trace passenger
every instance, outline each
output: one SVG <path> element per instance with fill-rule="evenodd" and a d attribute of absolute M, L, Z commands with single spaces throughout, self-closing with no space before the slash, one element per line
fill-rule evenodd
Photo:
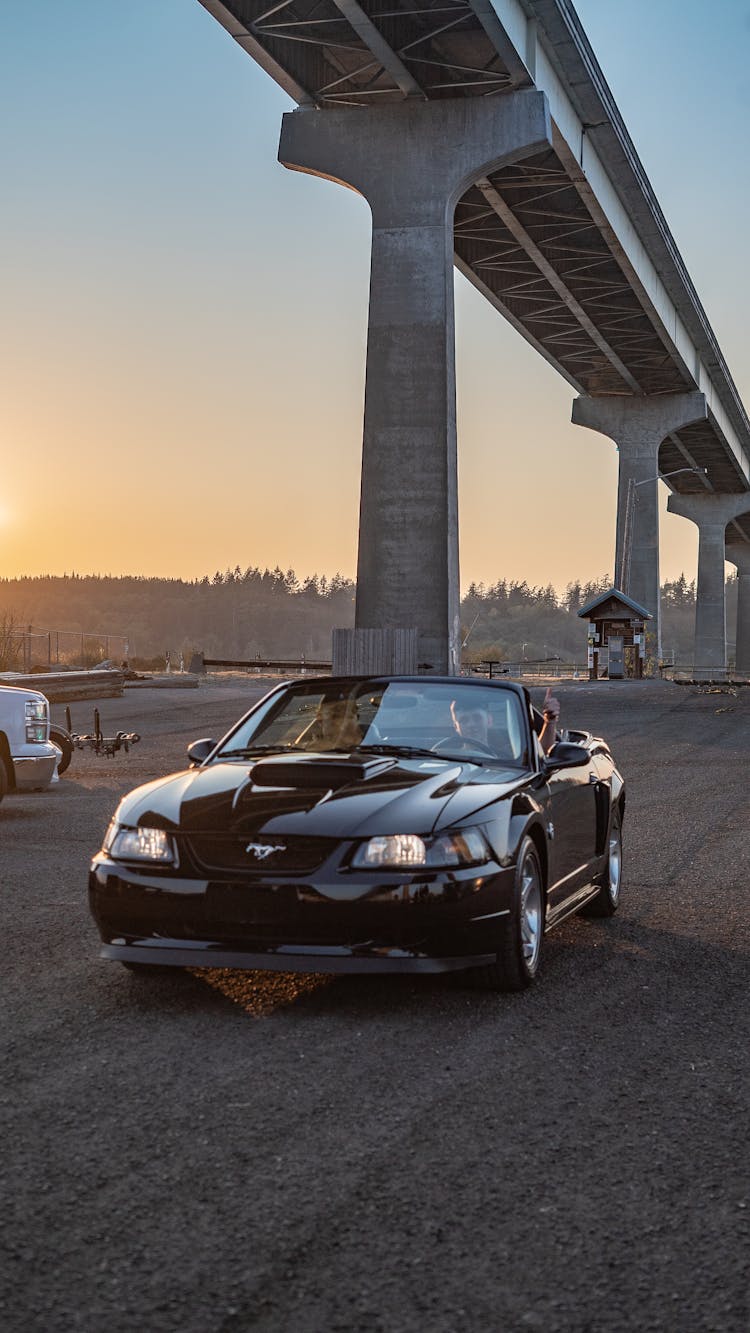
<path fill-rule="evenodd" d="M 348 699 L 321 700 L 314 720 L 298 739 L 298 744 L 303 743 L 306 748 L 316 748 L 324 750 L 341 749 L 349 750 L 358 747 L 363 737 L 363 727 L 358 721 L 354 702 Z"/>

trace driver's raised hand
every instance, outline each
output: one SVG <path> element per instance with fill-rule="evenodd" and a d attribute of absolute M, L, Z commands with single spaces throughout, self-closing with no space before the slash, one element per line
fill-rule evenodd
<path fill-rule="evenodd" d="M 551 694 L 551 687 L 548 687 L 542 704 L 542 711 L 545 721 L 554 722 L 558 719 L 560 712 L 560 703 L 558 699 Z"/>

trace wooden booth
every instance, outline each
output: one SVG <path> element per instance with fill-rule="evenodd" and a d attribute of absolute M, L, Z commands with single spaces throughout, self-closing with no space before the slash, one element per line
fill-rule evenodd
<path fill-rule="evenodd" d="M 621 678 L 641 679 L 646 652 L 645 622 L 653 618 L 649 612 L 620 590 L 614 587 L 589 602 L 578 611 L 578 616 L 588 621 L 588 657 L 589 679 L 595 680 L 607 675 L 610 679 Z"/>

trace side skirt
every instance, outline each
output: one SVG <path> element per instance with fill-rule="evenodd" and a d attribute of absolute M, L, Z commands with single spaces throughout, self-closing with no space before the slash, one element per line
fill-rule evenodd
<path fill-rule="evenodd" d="M 581 889 L 546 917 L 545 924 L 545 933 L 560 924 L 564 919 L 580 910 L 582 906 L 596 896 L 599 891 L 598 885 L 590 884 Z"/>

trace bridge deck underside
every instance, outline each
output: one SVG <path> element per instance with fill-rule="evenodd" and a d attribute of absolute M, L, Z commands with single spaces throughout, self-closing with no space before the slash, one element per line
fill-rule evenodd
<path fill-rule="evenodd" d="M 504 59 L 467 0 L 380 0 L 358 0 L 356 7 L 330 0 L 294 0 L 273 4 L 257 0 L 225 0 L 224 6 L 317 106 L 400 103 L 406 95 L 434 98 L 486 95 L 532 82 L 520 63 L 514 60 L 510 43 Z M 374 53 L 359 15 L 379 34 L 383 45 Z"/>
<path fill-rule="evenodd" d="M 478 284 L 513 323 L 578 390 L 591 396 L 614 394 L 661 394 L 685 391 L 695 387 L 668 350 L 562 164 L 552 150 L 503 168 L 467 191 L 456 208 L 454 249 L 463 269 L 470 269 Z M 663 473 L 687 466 L 706 467 L 711 490 L 739 492 L 746 487 L 711 419 L 683 429 L 661 445 L 660 466 Z M 674 479 L 674 487 L 683 492 L 706 489 L 701 479 L 686 474 Z"/>
<path fill-rule="evenodd" d="M 458 256 L 472 269 L 512 317 L 582 392 L 589 394 L 665 393 L 686 391 L 689 383 L 672 359 L 553 150 L 500 170 L 466 193 L 456 209 L 455 246 Z M 591 327 L 587 330 L 579 312 Z"/>
<path fill-rule="evenodd" d="M 574 386 L 585 394 L 664 394 L 695 387 L 663 341 L 658 328 L 556 153 L 552 150 L 497 172 L 468 191 L 456 208 L 455 255 L 486 295 Z M 533 83 L 490 5 L 476 0 L 257 0 L 201 0 L 252 54 L 264 53 L 269 70 L 295 99 L 323 110 L 344 105 L 362 108 L 402 102 L 407 98 L 433 99 L 500 95 Z M 708 489 L 741 492 L 747 485 L 716 423 L 711 418 L 676 434 L 662 445 L 660 464 L 662 472 L 694 464 L 708 469 Z M 707 484 L 688 473 L 674 479 L 674 488 L 686 492 Z"/>

